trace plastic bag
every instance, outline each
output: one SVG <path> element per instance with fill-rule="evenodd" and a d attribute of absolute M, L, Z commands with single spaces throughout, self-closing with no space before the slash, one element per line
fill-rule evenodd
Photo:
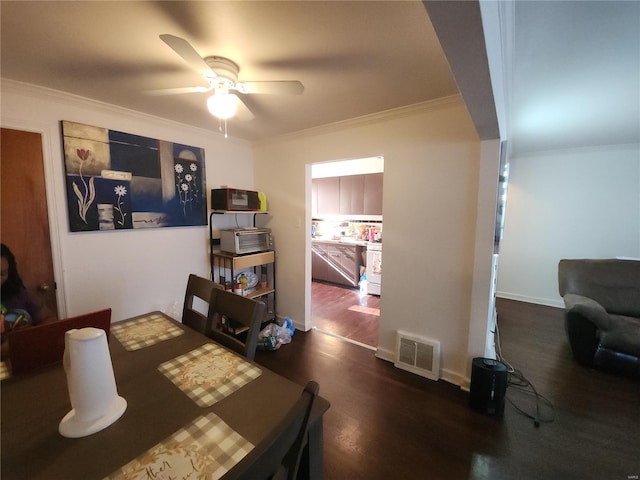
<path fill-rule="evenodd" d="M 293 323 L 289 317 L 285 317 L 285 319 L 282 326 L 286 328 L 290 333 L 291 338 L 294 335 L 295 331 L 295 327 L 293 324 Z"/>
<path fill-rule="evenodd" d="M 259 346 L 268 350 L 277 350 L 281 345 L 290 343 L 294 331 L 295 333 L 295 328 L 291 320 L 287 317 L 283 325 L 281 326 L 275 323 L 272 323 L 266 326 L 258 335 L 258 344 Z"/>

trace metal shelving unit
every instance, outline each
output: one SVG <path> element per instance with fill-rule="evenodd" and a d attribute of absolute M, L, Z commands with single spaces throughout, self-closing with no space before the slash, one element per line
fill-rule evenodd
<path fill-rule="evenodd" d="M 246 215 L 253 215 L 252 225 L 255 226 L 256 215 L 269 213 L 265 211 L 229 211 L 213 210 L 210 215 L 209 221 L 210 239 L 210 256 L 211 280 L 224 286 L 230 281 L 232 289 L 238 272 L 249 270 L 257 276 L 258 282 L 255 288 L 248 291 L 245 295 L 250 298 L 264 302 L 267 306 L 265 323 L 276 320 L 275 258 L 275 254 L 273 250 L 240 255 L 224 252 L 216 248 L 220 242 L 219 238 L 214 238 L 213 220 L 215 215 L 237 214 Z"/>

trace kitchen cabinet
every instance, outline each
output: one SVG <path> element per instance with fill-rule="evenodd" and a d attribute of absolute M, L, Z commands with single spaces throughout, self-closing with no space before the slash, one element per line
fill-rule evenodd
<path fill-rule="evenodd" d="M 323 178 L 315 179 L 317 186 L 317 210 L 319 215 L 333 215 L 340 214 L 340 177 L 329 177 Z"/>
<path fill-rule="evenodd" d="M 316 179 L 312 179 L 312 197 L 311 201 L 312 207 L 312 217 L 315 217 L 314 218 L 318 216 L 318 183 Z"/>
<path fill-rule="evenodd" d="M 318 280 L 326 281 L 343 285 L 352 286 L 358 286 L 360 275 L 360 265 L 363 263 L 362 258 L 363 246 L 355 245 L 342 244 L 331 242 L 320 242 L 314 241 L 312 244 L 312 278 Z"/>
<path fill-rule="evenodd" d="M 377 173 L 375 174 L 370 174 L 364 175 L 364 197 L 363 204 L 364 214 L 369 215 L 382 215 L 383 183 L 383 173 Z"/>
<path fill-rule="evenodd" d="M 383 173 L 367 174 L 334 177 L 312 179 L 312 216 L 331 215 L 382 215 Z"/>
<path fill-rule="evenodd" d="M 352 175 L 350 176 L 344 176 L 340 177 L 340 196 L 339 200 L 340 204 L 340 214 L 353 215 L 364 214 L 365 182 L 365 175 Z"/>
<path fill-rule="evenodd" d="M 333 281 L 333 277 L 330 277 L 329 270 L 328 260 L 326 258 L 328 254 L 325 249 L 321 248 L 319 245 L 314 242 L 312 249 L 312 279 L 328 281 Z"/>
<path fill-rule="evenodd" d="M 338 273 L 339 265 L 339 261 L 332 260 L 332 256 L 329 254 L 333 247 L 323 244 L 318 244 L 314 242 L 312 246 L 312 278 L 315 280 L 327 281 L 328 282 L 340 284 L 345 284 L 345 281 L 342 276 Z"/>

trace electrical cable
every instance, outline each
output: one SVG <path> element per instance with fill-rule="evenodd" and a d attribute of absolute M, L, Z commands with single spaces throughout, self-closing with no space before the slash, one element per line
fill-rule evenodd
<path fill-rule="evenodd" d="M 529 413 L 519 406 L 509 397 L 505 396 L 508 401 L 519 413 L 532 420 L 536 428 L 539 428 L 540 424 L 553 422 L 555 418 L 555 408 L 553 404 L 550 400 L 538 393 L 534 386 L 524 375 L 521 371 L 516 369 L 506 360 L 502 354 L 500 335 L 499 331 L 497 314 L 496 313 L 495 329 L 494 333 L 497 359 L 507 367 L 508 379 L 507 386 L 525 394 L 535 396 L 535 414 Z M 548 417 L 543 417 L 541 413 L 541 400 L 551 412 Z"/>
<path fill-rule="evenodd" d="M 541 423 L 550 423 L 554 421 L 555 417 L 555 410 L 551 401 L 537 392 L 533 384 L 519 371 L 517 370 L 509 374 L 508 385 L 521 392 L 535 397 L 535 415 L 527 412 L 516 404 L 513 399 L 506 397 L 510 404 L 521 414 L 534 421 L 534 427 L 538 428 Z M 543 417 L 541 410 L 541 402 L 543 402 L 551 413 L 548 417 Z"/>

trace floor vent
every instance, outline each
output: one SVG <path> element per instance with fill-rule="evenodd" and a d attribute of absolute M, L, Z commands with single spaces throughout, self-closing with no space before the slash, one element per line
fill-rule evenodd
<path fill-rule="evenodd" d="M 395 366 L 397 367 L 428 378 L 434 380 L 439 380 L 440 341 L 425 338 L 398 331 L 397 333 L 396 356 Z"/>

